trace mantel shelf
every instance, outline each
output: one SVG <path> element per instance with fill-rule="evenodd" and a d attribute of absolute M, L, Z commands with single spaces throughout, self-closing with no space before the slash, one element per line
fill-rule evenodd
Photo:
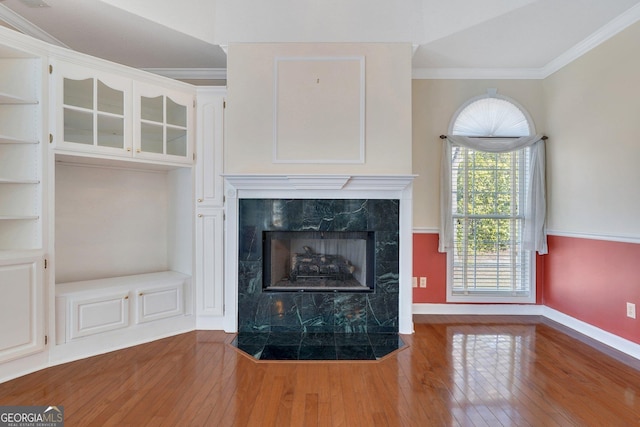
<path fill-rule="evenodd" d="M 226 181 L 237 190 L 259 190 L 263 189 L 276 190 L 324 190 L 335 191 L 339 190 L 358 191 L 366 190 L 377 191 L 401 191 L 411 184 L 416 175 L 394 175 L 390 174 L 370 175 L 342 175 L 326 174 L 322 175 L 308 174 L 290 174 L 286 175 L 272 174 L 222 174 Z"/>

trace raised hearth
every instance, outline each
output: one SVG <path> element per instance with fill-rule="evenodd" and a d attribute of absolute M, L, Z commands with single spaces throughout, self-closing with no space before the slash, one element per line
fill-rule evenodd
<path fill-rule="evenodd" d="M 239 333 L 232 345 L 258 360 L 378 360 L 403 347 L 404 343 L 398 334 L 392 333 L 369 334 L 365 333 L 353 334 L 277 332 L 279 333 Z"/>

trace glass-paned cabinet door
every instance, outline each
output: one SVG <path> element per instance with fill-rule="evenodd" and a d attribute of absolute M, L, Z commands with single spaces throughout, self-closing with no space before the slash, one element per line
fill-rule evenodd
<path fill-rule="evenodd" d="M 138 111 L 137 125 L 134 131 L 135 156 L 145 158 L 185 163 L 193 163 L 192 134 L 192 122 L 194 95 L 191 91 L 182 92 L 139 83 L 135 85 L 134 105 Z"/>
<path fill-rule="evenodd" d="M 57 129 L 53 138 L 57 148 L 127 156 L 131 156 L 131 117 L 130 96 L 132 83 L 130 79 L 63 62 L 58 62 L 53 65 L 56 82 L 54 88 L 57 96 L 53 97 L 56 104 L 55 109 L 58 113 Z"/>

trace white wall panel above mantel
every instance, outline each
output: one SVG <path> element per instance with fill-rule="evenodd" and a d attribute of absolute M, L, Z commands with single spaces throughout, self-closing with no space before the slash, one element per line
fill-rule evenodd
<path fill-rule="evenodd" d="M 229 47 L 228 62 L 228 91 L 225 115 L 224 170 L 228 173 L 296 174 L 301 173 L 346 174 L 411 174 L 411 61 L 412 47 L 410 43 L 257 43 L 253 44 L 234 44 Z M 337 103 L 346 92 L 353 103 L 348 115 L 335 115 L 336 106 L 322 98 L 323 102 L 306 105 L 311 100 L 309 96 L 292 97 L 286 116 L 276 109 L 283 96 L 305 92 L 299 82 L 305 77 L 326 71 L 326 65 L 341 69 L 345 64 L 354 76 L 342 79 L 323 88 L 323 97 L 328 93 L 337 95 Z M 305 61 L 286 62 L 284 69 L 292 72 L 295 82 L 288 78 L 285 87 L 274 85 L 282 58 L 299 58 Z M 278 131 L 294 129 L 296 134 L 294 139 L 281 140 Z M 335 138 L 346 135 L 350 138 L 348 143 L 342 143 Z M 345 58 L 363 58 L 359 61 L 343 62 Z M 322 84 L 324 79 L 317 76 L 310 81 L 316 86 L 319 77 Z M 334 117 L 330 122 L 315 119 L 319 118 Z M 306 110 L 309 115 L 301 115 L 299 110 Z M 274 147 L 278 150 L 274 159 Z"/>

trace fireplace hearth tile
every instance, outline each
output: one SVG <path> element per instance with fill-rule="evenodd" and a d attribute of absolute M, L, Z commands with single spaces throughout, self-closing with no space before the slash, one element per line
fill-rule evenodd
<path fill-rule="evenodd" d="M 367 312 L 367 331 L 370 333 L 390 333 L 397 332 L 398 328 L 398 322 L 397 307 L 399 302 L 398 298 L 398 294 L 381 294 L 377 295 L 370 295 L 368 299 Z"/>
<path fill-rule="evenodd" d="M 404 343 L 397 333 L 296 333 L 292 332 L 252 333 L 246 333 L 240 332 L 231 344 L 257 360 L 305 360 L 309 361 L 334 360 L 374 360 L 379 359 L 403 347 Z"/>
<path fill-rule="evenodd" d="M 337 357 L 338 360 L 375 360 L 376 358 L 373 349 L 370 345 L 350 345 L 348 346 L 342 346 L 336 347 Z"/>

